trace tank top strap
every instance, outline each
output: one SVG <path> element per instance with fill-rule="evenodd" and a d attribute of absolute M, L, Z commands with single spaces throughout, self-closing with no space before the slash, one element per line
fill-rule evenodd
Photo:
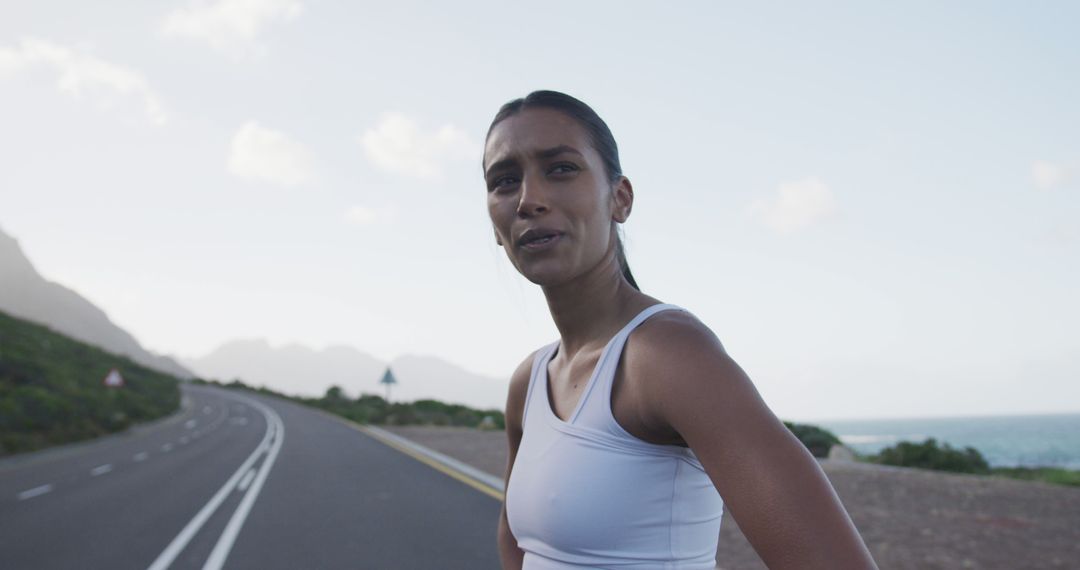
<path fill-rule="evenodd" d="M 541 378 L 546 379 L 546 366 L 553 352 L 557 349 L 559 342 L 555 341 L 536 351 L 532 365 L 530 379 L 528 384 L 525 403 L 522 415 L 522 425 L 524 429 L 530 417 L 537 421 L 545 417 L 545 409 L 532 410 L 541 406 L 548 406 L 547 387 L 541 382 Z"/>
<path fill-rule="evenodd" d="M 603 431 L 624 439 L 628 434 L 615 422 L 611 408 L 611 395 L 614 377 L 627 339 L 632 331 L 649 318 L 658 313 L 667 310 L 685 310 L 674 304 L 655 304 L 643 310 L 612 338 L 602 354 L 597 366 L 596 376 L 587 393 L 582 395 L 585 399 L 579 411 L 574 423 L 581 426 Z"/>

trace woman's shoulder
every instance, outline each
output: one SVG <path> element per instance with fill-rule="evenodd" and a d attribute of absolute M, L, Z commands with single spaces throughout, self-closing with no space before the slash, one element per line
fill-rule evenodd
<path fill-rule="evenodd" d="M 688 356 L 726 356 L 726 352 L 718 336 L 704 323 L 688 310 L 667 310 L 656 313 L 644 321 L 628 336 L 625 349 L 628 358 L 633 355 L 644 359 L 665 362 L 682 359 Z"/>
<path fill-rule="evenodd" d="M 720 340 L 713 330 L 690 312 L 683 310 L 668 310 L 657 313 L 645 321 L 629 335 L 622 355 L 626 378 L 641 389 L 641 393 L 651 398 L 668 399 L 679 394 L 693 394 L 705 390 L 719 389 L 734 376 L 740 376 L 742 372 L 728 354 Z"/>

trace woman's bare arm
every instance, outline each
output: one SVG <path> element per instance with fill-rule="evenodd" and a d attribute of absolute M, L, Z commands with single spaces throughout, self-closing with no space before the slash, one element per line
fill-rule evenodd
<path fill-rule="evenodd" d="M 504 480 L 507 486 L 522 436 L 522 419 L 531 372 L 534 353 L 518 366 L 511 378 L 505 413 L 505 422 L 508 441 L 508 456 Z M 509 528 L 504 500 L 498 525 L 497 541 L 501 563 L 504 570 L 518 570 L 522 569 L 524 553 L 518 546 L 515 538 Z"/>
<path fill-rule="evenodd" d="M 640 375 L 651 403 L 649 413 L 656 424 L 674 429 L 695 452 L 745 536 L 770 569 L 873 569 L 877 566 L 817 461 L 790 431 L 770 411 L 745 373 L 726 353 L 714 334 L 696 319 L 682 315 L 678 318 L 658 319 L 638 341 L 626 369 Z"/>

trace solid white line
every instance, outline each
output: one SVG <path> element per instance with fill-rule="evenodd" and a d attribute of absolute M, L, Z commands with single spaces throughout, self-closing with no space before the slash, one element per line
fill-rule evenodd
<path fill-rule="evenodd" d="M 284 426 L 277 414 L 270 410 L 277 427 L 275 433 L 273 446 L 262 465 L 250 490 L 244 497 L 226 527 L 203 567 L 203 570 L 220 570 L 223 566 L 240 531 L 254 503 L 257 498 L 282 446 L 284 435 Z"/>
<path fill-rule="evenodd" d="M 110 464 L 104 464 L 94 468 L 90 471 L 90 475 L 96 477 L 110 472 L 113 470 L 113 466 Z"/>
<path fill-rule="evenodd" d="M 279 420 L 274 421 L 277 416 L 272 409 L 256 401 L 251 401 L 262 409 L 267 421 L 267 429 L 261 442 L 238 469 L 169 544 L 147 569 L 150 570 L 166 570 L 235 487 L 240 479 L 251 467 L 257 459 L 268 447 L 268 443 Z"/>
<path fill-rule="evenodd" d="M 237 488 L 239 492 L 244 492 L 250 484 L 256 473 L 256 469 L 253 469 L 248 472 L 240 482 Z"/>
<path fill-rule="evenodd" d="M 27 500 L 50 492 L 53 488 L 51 484 L 47 484 L 36 487 L 17 493 L 17 500 Z"/>
<path fill-rule="evenodd" d="M 141 462 L 147 459 L 148 457 L 148 453 L 146 452 L 139 452 L 133 456 L 133 461 L 137 462 Z"/>

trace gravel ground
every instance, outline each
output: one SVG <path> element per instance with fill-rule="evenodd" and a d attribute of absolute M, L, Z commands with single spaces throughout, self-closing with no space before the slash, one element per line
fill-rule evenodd
<path fill-rule="evenodd" d="M 1045 569 L 1080 568 L 1080 488 L 1060 486 L 993 477 L 973 476 L 827 460 L 820 462 L 879 565 L 883 569 Z M 505 433 L 464 428 L 405 426 L 388 428 L 398 434 L 500 477 L 504 474 L 506 458 Z M 722 524 L 717 560 L 723 570 L 745 570 L 766 568 L 726 512 Z"/>

